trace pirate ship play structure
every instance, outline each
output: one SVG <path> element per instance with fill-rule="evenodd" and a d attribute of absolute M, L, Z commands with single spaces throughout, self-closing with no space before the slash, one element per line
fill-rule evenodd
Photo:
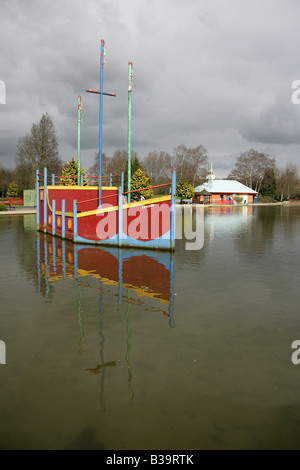
<path fill-rule="evenodd" d="M 78 168 L 77 185 L 62 185 L 62 178 L 48 174 L 46 167 L 42 174 L 37 170 L 36 177 L 37 211 L 37 230 L 78 243 L 100 244 L 168 250 L 173 251 L 175 247 L 175 209 L 176 173 L 172 173 L 171 182 L 159 186 L 170 186 L 170 194 L 165 196 L 150 199 L 131 202 L 131 194 L 151 188 L 143 188 L 132 191 L 130 184 L 131 176 L 130 172 L 131 164 L 131 111 L 132 73 L 132 62 L 128 63 L 128 191 L 124 192 L 124 176 L 121 174 L 115 186 L 111 176 L 108 185 L 104 185 L 105 178 L 102 174 L 102 121 L 103 95 L 116 96 L 112 93 L 103 93 L 104 40 L 101 40 L 100 69 L 100 91 L 86 90 L 91 93 L 99 94 L 100 98 L 99 115 L 99 171 L 97 186 L 83 184 L 83 180 L 80 174 L 80 130 L 81 96 L 78 97 Z"/>

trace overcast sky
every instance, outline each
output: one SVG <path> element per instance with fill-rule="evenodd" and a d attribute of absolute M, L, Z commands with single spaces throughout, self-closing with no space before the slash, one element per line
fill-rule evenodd
<path fill-rule="evenodd" d="M 106 57 L 104 69 L 104 91 L 116 93 L 116 98 L 104 97 L 103 118 L 103 151 L 110 157 L 116 149 L 127 148 L 128 62 L 132 61 L 134 72 L 132 95 L 132 148 L 142 160 L 152 150 L 172 153 L 175 146 L 185 144 L 188 148 L 202 144 L 207 148 L 209 160 L 217 177 L 225 177 L 233 167 L 237 156 L 251 148 L 270 154 L 281 167 L 292 160 L 300 167 L 300 105 L 292 104 L 292 82 L 300 79 L 300 4 L 299 0 L 34 0 L 0 0 L 0 84 L 6 86 L 6 104 L 0 104 L 0 162 L 5 167 L 14 168 L 18 139 L 29 133 L 33 123 L 38 123 L 44 112 L 52 117 L 58 134 L 61 158 L 65 161 L 77 156 L 77 96 L 82 95 L 83 117 L 81 125 L 81 163 L 88 169 L 92 164 L 99 141 L 99 96 L 84 92 L 88 88 L 99 89 L 100 43 L 104 38 L 106 47 Z"/>

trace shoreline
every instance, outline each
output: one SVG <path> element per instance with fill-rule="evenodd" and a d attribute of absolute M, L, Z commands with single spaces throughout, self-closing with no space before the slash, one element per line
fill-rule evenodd
<path fill-rule="evenodd" d="M 183 204 L 175 203 L 176 207 L 202 207 L 206 208 L 227 207 L 237 207 L 260 206 L 281 206 L 300 205 L 300 201 L 282 201 L 284 202 L 268 203 L 260 203 L 234 204 L 201 204 L 189 203 Z M 36 208 L 17 208 L 14 210 L 0 211 L 0 216 L 21 215 L 36 214 Z"/>
<path fill-rule="evenodd" d="M 35 214 L 36 212 L 36 208 L 17 208 L 13 210 L 10 210 L 12 209 L 5 211 L 0 211 L 0 216 L 5 215 L 18 215 Z"/>
<path fill-rule="evenodd" d="M 208 208 L 215 207 L 239 207 L 260 206 L 285 206 L 296 205 L 300 205 L 300 201 L 286 201 L 280 202 L 281 201 L 273 203 L 272 202 L 262 203 L 257 203 L 235 204 L 204 204 L 190 203 L 182 204 L 176 203 L 176 207 L 182 207 L 186 206 L 191 207 L 203 207 L 205 208 L 210 207 Z"/>

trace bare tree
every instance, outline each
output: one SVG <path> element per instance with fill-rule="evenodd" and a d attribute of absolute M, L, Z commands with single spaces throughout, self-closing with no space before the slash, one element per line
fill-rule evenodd
<path fill-rule="evenodd" d="M 102 156 L 102 176 L 109 176 L 110 174 L 119 176 L 124 172 L 124 177 L 125 189 L 127 184 L 127 172 L 128 158 L 128 154 L 127 150 L 123 149 L 117 149 L 111 158 L 107 157 L 103 151 Z M 90 167 L 88 172 L 89 176 L 94 176 L 98 175 L 99 169 L 99 151 L 95 155 L 93 165 Z M 135 167 L 135 162 L 138 161 L 137 154 L 135 151 L 131 151 L 131 175 L 133 175 L 133 170 Z"/>
<path fill-rule="evenodd" d="M 109 172 L 112 174 L 119 175 L 123 172 L 124 174 L 126 171 L 128 159 L 128 154 L 127 150 L 123 149 L 117 149 L 114 153 L 112 158 L 110 159 L 109 166 Z M 131 162 L 137 156 L 136 152 L 132 151 L 131 154 Z"/>
<path fill-rule="evenodd" d="M 275 169 L 275 158 L 269 158 L 268 154 L 261 153 L 253 149 L 250 149 L 239 156 L 235 164 L 235 168 L 231 171 L 227 178 L 228 179 L 235 179 L 258 192 L 259 193 L 263 182 L 265 177 L 270 171 Z"/>
<path fill-rule="evenodd" d="M 205 180 L 206 171 L 208 160 L 207 154 L 207 150 L 204 146 L 200 145 L 196 147 L 192 148 L 188 148 L 182 144 L 174 148 L 173 153 L 171 160 L 172 168 L 176 170 L 177 175 L 177 179 L 183 179 L 187 181 L 194 187 L 199 184 Z"/>
<path fill-rule="evenodd" d="M 169 181 L 171 177 L 171 157 L 169 154 L 162 151 L 158 153 L 157 151 L 153 151 L 148 154 L 148 156 L 142 160 L 141 164 L 144 171 L 147 172 L 150 177 L 152 185 L 162 184 Z"/>
<path fill-rule="evenodd" d="M 89 176 L 98 176 L 99 172 L 99 152 L 96 152 L 95 154 L 93 163 L 91 167 L 89 168 L 88 173 Z M 105 152 L 102 152 L 102 174 L 104 175 L 108 175 L 109 173 L 108 168 L 110 159 L 106 156 Z"/>
<path fill-rule="evenodd" d="M 47 113 L 42 115 L 42 117 L 38 123 L 32 125 L 31 132 L 27 135 L 19 140 L 17 147 L 16 166 L 16 179 L 19 185 L 23 189 L 29 189 L 35 187 L 35 173 L 38 168 L 41 172 L 45 166 L 47 167 L 50 173 L 60 174 L 64 165 L 59 155 L 57 135 L 52 119 Z"/>

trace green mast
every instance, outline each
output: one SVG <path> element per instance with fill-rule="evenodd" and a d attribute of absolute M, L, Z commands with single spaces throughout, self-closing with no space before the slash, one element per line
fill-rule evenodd
<path fill-rule="evenodd" d="M 133 66 L 132 62 L 129 62 L 128 65 L 128 173 L 128 185 L 127 183 L 128 188 L 127 191 L 131 191 L 131 93 L 132 89 L 133 71 Z M 128 202 L 130 203 L 131 198 L 131 194 L 129 192 L 128 194 Z"/>
<path fill-rule="evenodd" d="M 80 172 L 80 127 L 82 112 L 82 106 L 81 97 L 79 94 L 78 99 L 78 154 L 77 159 L 78 167 L 77 184 L 79 187 L 81 183 Z"/>

